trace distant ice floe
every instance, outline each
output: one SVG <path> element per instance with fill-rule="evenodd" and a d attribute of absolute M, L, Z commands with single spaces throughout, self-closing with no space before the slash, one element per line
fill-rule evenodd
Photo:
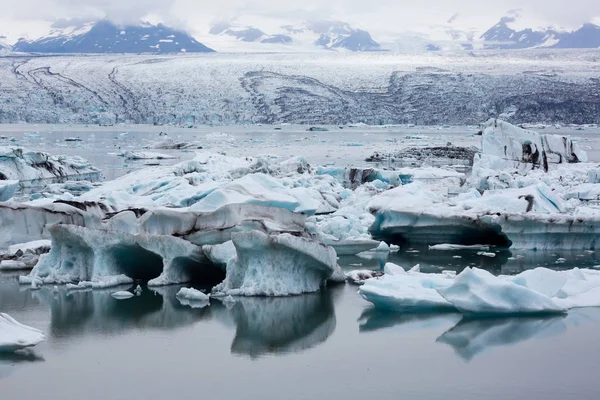
<path fill-rule="evenodd" d="M 0 313 L 0 353 L 12 352 L 36 345 L 46 339 L 43 333 L 37 329 L 21 324 L 7 314 Z"/>
<path fill-rule="evenodd" d="M 555 314 L 566 313 L 568 309 L 600 306 L 600 271 L 575 269 L 567 271 L 555 271 L 543 268 L 526 271 L 514 276 L 495 276 L 485 270 L 474 268 L 467 268 L 458 275 L 448 274 L 427 274 L 411 271 L 369 279 L 359 288 L 359 294 L 378 308 L 406 312 L 426 312 L 449 311 L 459 312 L 466 316 L 497 316 Z"/>
<path fill-rule="evenodd" d="M 0 201 L 5 201 L 11 199 L 18 188 L 34 186 L 59 182 L 82 180 L 95 181 L 100 180 L 100 170 L 91 165 L 88 161 L 78 156 L 52 156 L 46 153 L 32 151 L 19 147 L 8 147 L 0 146 Z"/>

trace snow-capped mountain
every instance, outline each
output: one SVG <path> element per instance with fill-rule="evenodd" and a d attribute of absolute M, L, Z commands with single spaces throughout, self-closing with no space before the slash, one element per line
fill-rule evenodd
<path fill-rule="evenodd" d="M 6 42 L 6 37 L 2 36 L 0 36 L 0 52 L 5 51 L 9 51 L 11 50 L 11 46 Z"/>
<path fill-rule="evenodd" d="M 233 38 L 235 41 L 245 43 L 280 44 L 305 50 L 315 46 L 322 49 L 342 49 L 356 52 L 367 51 L 380 51 L 381 47 L 371 36 L 367 31 L 351 27 L 348 23 L 336 21 L 320 20 L 306 22 L 299 24 L 282 24 L 269 32 L 251 25 L 237 24 L 232 22 L 222 21 L 216 23 L 209 29 L 209 34 L 217 36 Z M 265 50 L 270 49 L 266 46 Z"/>
<path fill-rule="evenodd" d="M 118 26 L 107 20 L 103 20 L 98 22 L 73 26 L 56 25 L 49 35 L 35 40 L 20 39 L 13 47 L 13 51 L 39 53 L 168 53 L 191 52 L 210 52 L 214 51 L 184 32 L 160 24 L 154 25 L 146 23 L 139 25 Z"/>
<path fill-rule="evenodd" d="M 348 23 L 333 21 L 316 21 L 307 23 L 307 27 L 310 31 L 320 34 L 315 44 L 322 47 L 332 49 L 344 49 L 352 51 L 377 51 L 381 50 L 381 46 L 373 40 L 369 32 L 360 29 L 352 28 Z"/>
<path fill-rule="evenodd" d="M 280 43 L 285 44 L 290 43 L 294 40 L 289 36 L 281 34 L 270 35 L 259 29 L 249 26 L 235 26 L 225 21 L 214 24 L 210 29 L 209 34 L 214 35 L 224 35 L 233 37 L 243 42 L 257 42 L 269 44 Z"/>
<path fill-rule="evenodd" d="M 423 25 L 407 32 L 396 32 L 391 34 L 381 42 L 384 48 L 399 52 L 406 52 L 476 50 L 488 49 L 501 50 L 544 48 L 600 48 L 600 27 L 594 24 L 589 23 L 576 30 L 568 30 L 553 26 L 547 21 L 538 20 L 535 16 L 528 15 L 520 10 L 511 10 L 489 29 L 489 21 L 483 22 L 456 14 L 444 23 Z"/>
<path fill-rule="evenodd" d="M 577 30 L 573 31 L 561 31 L 553 28 L 541 29 L 537 30 L 530 28 L 519 30 L 512 28 L 510 24 L 516 22 L 516 17 L 508 16 L 501 19 L 499 23 L 494 26 L 484 33 L 481 37 L 485 49 L 519 49 L 544 47 L 557 48 L 600 48 L 600 26 L 589 23 L 585 24 Z"/>

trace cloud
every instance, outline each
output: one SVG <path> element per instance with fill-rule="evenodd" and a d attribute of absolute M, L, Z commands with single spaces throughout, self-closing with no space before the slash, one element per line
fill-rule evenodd
<path fill-rule="evenodd" d="M 80 19 L 95 20 L 107 17 L 117 23 L 131 23 L 150 16 L 179 27 L 187 28 L 205 25 L 216 19 L 250 15 L 290 18 L 332 18 L 344 20 L 371 30 L 401 31 L 411 29 L 417 24 L 446 23 L 455 13 L 460 18 L 468 18 L 469 22 L 484 27 L 496 21 L 509 9 L 520 8 L 528 15 L 548 24 L 575 28 L 583 23 L 600 17 L 600 1 L 594 0 L 500 0 L 493 2 L 474 0 L 312 0 L 292 1 L 270 0 L 65 0 L 24 0 L 9 2 L 3 6 L 3 14 L 0 18 L 0 22 L 16 25 L 18 21 L 54 21 L 58 19 Z"/>

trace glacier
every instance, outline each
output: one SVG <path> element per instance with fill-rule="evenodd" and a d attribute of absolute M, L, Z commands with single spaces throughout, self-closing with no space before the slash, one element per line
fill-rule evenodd
<path fill-rule="evenodd" d="M 308 57 L 304 54 L 226 54 L 139 55 L 35 56 L 21 54 L 0 58 L 0 79 L 3 83 L 4 96 L 12 101 L 0 103 L 0 122 L 111 124 L 128 123 L 198 125 L 299 123 L 308 125 L 358 123 L 377 124 L 478 124 L 481 120 L 500 115 L 511 117 L 511 122 L 580 123 L 599 123 L 595 60 L 596 50 L 574 50 L 567 54 L 546 48 L 518 52 L 461 52 L 457 53 L 437 52 L 410 56 L 380 52 L 376 54 L 358 54 L 323 52 Z"/>

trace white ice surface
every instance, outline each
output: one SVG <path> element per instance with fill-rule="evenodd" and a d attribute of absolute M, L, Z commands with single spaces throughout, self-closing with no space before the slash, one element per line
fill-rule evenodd
<path fill-rule="evenodd" d="M 232 238 L 238 255 L 227 263 L 226 279 L 212 290 L 216 296 L 234 295 L 255 296 L 281 296 L 294 295 L 318 291 L 319 289 L 335 271 L 337 266 L 335 251 L 330 247 L 315 241 L 286 234 L 269 236 L 259 231 L 233 233 Z"/>
<path fill-rule="evenodd" d="M 21 324 L 7 314 L 0 313 L 0 353 L 7 352 L 13 352 L 25 348 L 34 346 L 42 342 L 45 338 L 44 334 L 37 329 Z"/>
<path fill-rule="evenodd" d="M 400 272 L 396 266 L 390 265 L 383 277 L 370 279 L 359 289 L 359 295 L 379 308 L 410 312 L 419 312 L 443 309 L 459 311 L 468 316 L 501 316 L 563 313 L 572 308 L 591 307 L 600 307 L 600 271 L 592 270 L 579 270 L 555 271 L 544 268 L 528 270 L 514 276 L 495 276 L 484 270 L 473 268 L 468 268 L 458 275 L 448 273 L 436 274 L 425 274 L 409 271 L 405 273 Z"/>

